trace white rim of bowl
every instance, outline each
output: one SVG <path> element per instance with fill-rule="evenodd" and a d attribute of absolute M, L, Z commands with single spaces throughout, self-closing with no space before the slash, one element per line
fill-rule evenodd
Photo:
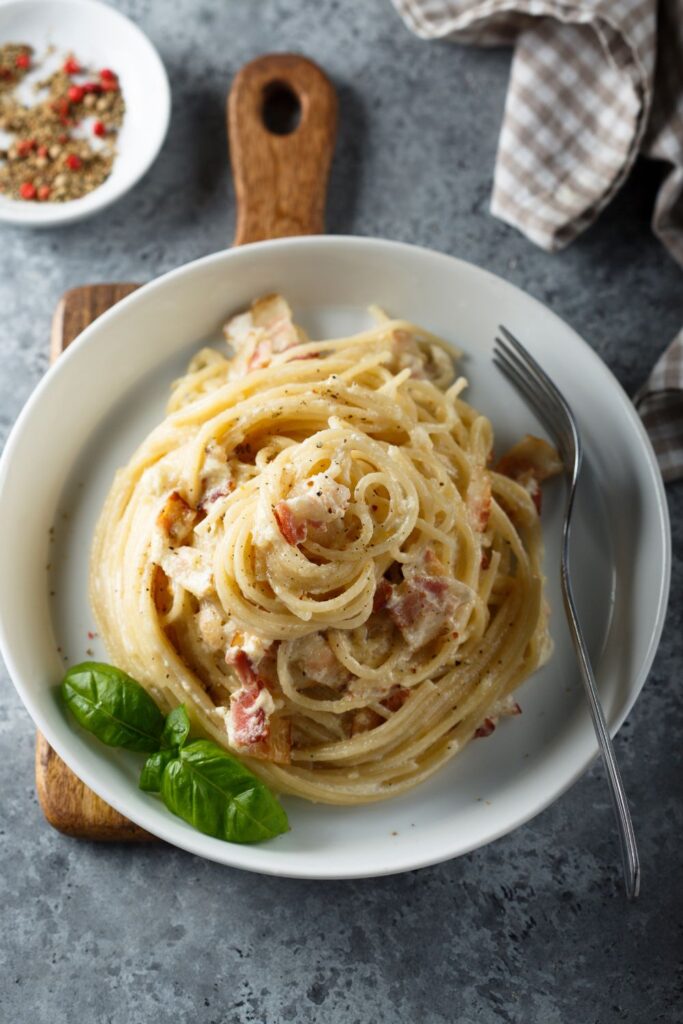
<path fill-rule="evenodd" d="M 597 353 L 564 321 L 544 304 L 505 279 L 468 261 L 413 244 L 377 238 L 323 235 L 269 240 L 217 252 L 187 263 L 152 280 L 118 303 L 85 329 L 38 383 L 12 428 L 0 460 L 0 493 L 6 484 L 16 444 L 26 422 L 52 380 L 91 339 L 101 324 L 120 314 L 121 309 L 131 307 L 179 276 L 201 272 L 202 268 L 213 263 L 240 257 L 241 253 L 268 249 L 306 246 L 323 249 L 341 243 L 385 250 L 389 257 L 391 250 L 408 251 L 430 260 L 475 270 L 498 285 L 502 284 L 530 302 L 566 330 L 570 330 L 597 372 L 608 378 L 623 409 L 640 437 L 652 479 L 660 536 L 663 543 L 663 566 L 650 641 L 632 689 L 636 696 L 610 727 L 611 736 L 615 736 L 639 697 L 652 666 L 665 622 L 671 580 L 671 531 L 663 480 L 647 433 L 624 389 Z M 0 616 L 0 650 L 16 690 L 34 722 L 56 752 L 87 786 L 119 812 L 164 841 L 185 851 L 223 865 L 274 876 L 324 881 L 386 876 L 442 863 L 481 848 L 526 824 L 557 800 L 585 773 L 599 755 L 596 739 L 590 755 L 581 762 L 573 773 L 550 791 L 545 799 L 518 817 L 512 825 L 507 824 L 493 831 L 486 840 L 416 856 L 411 852 L 393 859 L 387 869 L 368 871 L 357 870 L 311 873 L 304 868 L 249 864 L 249 848 L 229 843 L 230 859 L 216 856 L 202 848 L 207 836 L 190 831 L 178 833 L 175 826 L 148 820 L 146 815 L 131 816 L 130 809 L 101 786 L 101 780 L 81 764 L 53 733 L 42 714 L 41 706 L 25 690 Z"/>

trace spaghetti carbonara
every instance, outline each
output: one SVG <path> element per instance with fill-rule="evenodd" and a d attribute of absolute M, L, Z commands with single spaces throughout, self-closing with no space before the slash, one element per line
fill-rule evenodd
<path fill-rule="evenodd" d="M 427 778 L 475 737 L 491 732 L 499 716 L 518 712 L 512 692 L 550 653 L 541 569 L 540 480 L 561 469 L 556 453 L 546 442 L 526 437 L 491 470 L 492 423 L 461 398 L 466 381 L 454 373 L 453 351 L 425 330 L 374 310 L 375 327 L 350 337 L 312 342 L 294 322 L 285 299 L 269 295 L 226 323 L 225 334 L 234 356 L 204 348 L 174 386 L 167 415 L 116 477 L 96 531 L 91 568 L 92 603 L 112 662 L 138 679 L 167 709 L 184 701 L 196 727 L 240 756 L 272 787 L 316 801 L 343 804 L 368 802 L 399 794 Z"/>

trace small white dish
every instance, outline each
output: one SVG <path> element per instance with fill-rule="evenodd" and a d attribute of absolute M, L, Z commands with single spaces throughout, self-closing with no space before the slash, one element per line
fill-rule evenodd
<path fill-rule="evenodd" d="M 158 53 L 138 27 L 113 8 L 96 0 L 8 0 L 0 3 L 0 45 L 9 42 L 29 44 L 33 47 L 36 59 L 40 60 L 49 46 L 53 46 L 58 57 L 72 52 L 82 64 L 96 68 L 110 67 L 118 75 L 126 105 L 124 123 L 117 140 L 117 154 L 110 177 L 100 186 L 81 198 L 62 203 L 21 201 L 0 196 L 0 221 L 27 227 L 52 227 L 80 220 L 100 211 L 120 198 L 142 178 L 158 155 L 166 135 L 170 118 L 171 94 L 167 75 Z"/>

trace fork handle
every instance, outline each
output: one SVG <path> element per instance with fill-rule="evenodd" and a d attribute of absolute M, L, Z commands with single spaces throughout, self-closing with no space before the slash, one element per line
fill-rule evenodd
<path fill-rule="evenodd" d="M 605 767 L 614 811 L 617 822 L 623 865 L 626 893 L 629 900 L 636 900 L 640 890 L 641 870 L 635 834 L 627 799 L 611 738 L 604 715 L 586 645 L 578 618 L 568 568 L 569 516 L 565 527 L 561 568 L 561 579 L 564 604 L 594 727 Z M 570 496 L 570 512 L 573 492 Z"/>

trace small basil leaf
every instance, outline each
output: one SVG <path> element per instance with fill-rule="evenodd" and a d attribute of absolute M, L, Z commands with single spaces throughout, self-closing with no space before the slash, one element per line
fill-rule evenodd
<path fill-rule="evenodd" d="M 177 758 L 169 762 L 164 771 L 161 786 L 162 799 L 170 810 L 200 831 L 220 839 L 241 843 L 249 843 L 271 838 L 288 830 L 289 826 L 286 814 L 278 800 L 258 778 L 236 759 L 211 741 L 198 740 L 182 748 Z"/>
<path fill-rule="evenodd" d="M 143 752 L 152 752 L 159 749 L 165 718 L 153 700 L 140 684 L 120 670 L 110 665 L 94 662 L 85 662 L 74 666 L 66 674 L 60 687 L 63 699 L 80 724 L 107 745 Z"/>
<path fill-rule="evenodd" d="M 288 831 L 289 825 L 286 813 L 279 802 L 264 784 L 257 780 L 258 785 L 241 793 L 232 800 L 227 812 L 228 832 L 234 837 L 233 841 L 245 842 L 257 842 Z"/>
<path fill-rule="evenodd" d="M 183 746 L 189 734 L 190 728 L 190 721 L 184 705 L 180 705 L 171 711 L 166 719 L 161 739 L 161 743 L 162 749 L 171 749 L 175 750 Z"/>
<path fill-rule="evenodd" d="M 141 771 L 139 782 L 139 788 L 144 791 L 153 792 L 160 792 L 163 773 L 166 766 L 176 755 L 176 751 L 169 749 L 165 749 L 152 754 L 147 759 Z"/>

